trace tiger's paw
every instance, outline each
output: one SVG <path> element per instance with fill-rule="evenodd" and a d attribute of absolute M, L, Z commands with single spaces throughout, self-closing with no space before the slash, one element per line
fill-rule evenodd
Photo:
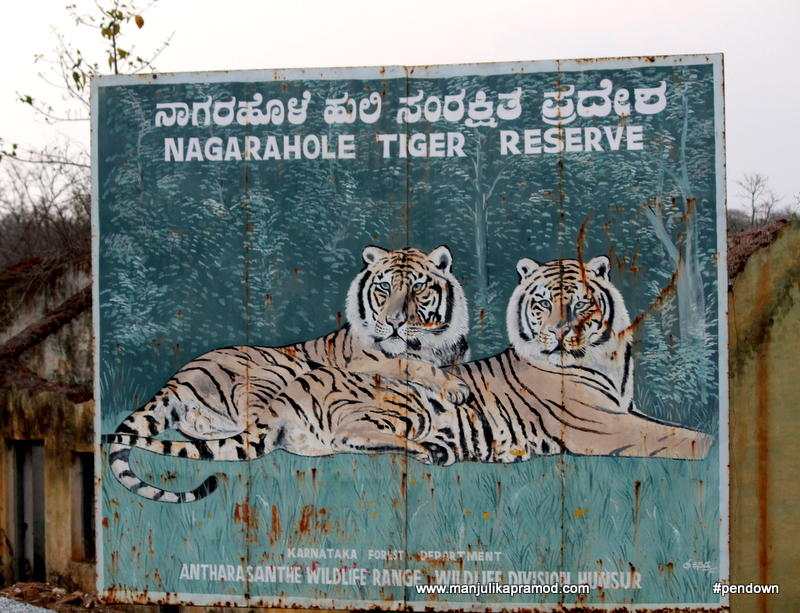
<path fill-rule="evenodd" d="M 470 386 L 460 378 L 452 376 L 447 379 L 442 391 L 449 402 L 457 405 L 462 404 L 467 401 L 471 393 Z"/>

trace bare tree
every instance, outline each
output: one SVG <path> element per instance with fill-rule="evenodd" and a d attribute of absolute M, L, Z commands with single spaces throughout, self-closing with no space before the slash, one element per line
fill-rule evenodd
<path fill-rule="evenodd" d="M 80 144 L 72 142 L 38 150 L 5 144 L 0 137 L 0 159 L 5 158 L 0 169 L 0 295 L 0 321 L 14 309 L 5 299 L 10 291 L 24 287 L 26 292 L 33 291 L 52 280 L 53 275 L 74 264 L 88 270 L 91 250 L 90 213 L 91 198 L 88 153 Z M 95 0 L 96 10 L 93 14 L 78 13 L 75 4 L 67 7 L 76 24 L 96 29 L 105 42 L 104 61 L 89 62 L 78 49 L 73 48 L 60 32 L 54 30 L 57 42 L 53 57 L 37 56 L 35 61 L 50 64 L 50 70 L 39 77 L 62 90 L 66 104 L 64 110 L 55 111 L 48 103 L 18 93 L 19 100 L 29 105 L 49 122 L 88 120 L 88 85 L 91 77 L 102 73 L 105 63 L 112 74 L 129 74 L 153 69 L 152 62 L 169 42 L 165 43 L 145 59 L 134 54 L 132 46 L 121 44 L 126 26 L 133 25 L 140 30 L 144 25 L 143 12 L 153 5 L 153 0 L 140 12 L 132 0 L 109 0 L 103 4 Z M 91 307 L 91 285 L 84 288 L 15 336 L 0 344 L 0 389 L 21 389 L 58 392 L 79 403 L 92 397 L 92 385 L 85 383 L 65 383 L 45 380 L 29 370 L 18 359 L 28 349 L 38 344 Z"/>
<path fill-rule="evenodd" d="M 157 0 L 153 0 L 140 10 L 134 0 L 112 0 L 103 4 L 96 0 L 94 13 L 79 13 L 75 3 L 66 7 L 76 24 L 95 29 L 105 42 L 104 61 L 91 61 L 84 56 L 80 49 L 73 47 L 61 32 L 52 27 L 57 45 L 50 54 L 37 54 L 34 62 L 49 66 L 48 70 L 39 73 L 40 78 L 61 92 L 65 104 L 56 109 L 47 102 L 17 91 L 18 100 L 28 105 L 49 123 L 68 121 L 87 121 L 89 117 L 89 83 L 92 77 L 103 73 L 106 63 L 111 74 L 133 74 L 154 69 L 153 62 L 169 43 L 171 36 L 154 51 L 142 57 L 134 53 L 134 45 L 124 45 L 124 37 L 134 25 L 138 30 L 144 27 L 143 13 L 153 6 Z M 88 168 L 88 152 L 71 144 L 70 156 L 62 147 L 53 147 L 37 150 L 21 147 L 15 143 L 7 144 L 0 137 L 0 158 L 7 156 L 34 163 L 73 164 Z"/>
<path fill-rule="evenodd" d="M 81 168 L 67 163 L 27 164 L 13 159 L 5 161 L 0 179 L 0 271 L 24 259 L 34 257 L 45 259 L 57 258 L 65 262 L 88 261 L 90 254 L 90 189 L 88 173 Z"/>
<path fill-rule="evenodd" d="M 760 201 L 761 225 L 765 225 L 774 220 L 780 212 L 779 207 L 783 199 L 779 197 L 770 189 L 768 189 Z"/>
<path fill-rule="evenodd" d="M 737 180 L 736 183 L 740 188 L 738 196 L 744 204 L 745 209 L 749 215 L 750 223 L 750 227 L 754 227 L 758 219 L 759 212 L 762 208 L 763 199 L 770 191 L 768 187 L 768 177 L 756 172 L 751 173 L 744 173 L 741 179 Z"/>

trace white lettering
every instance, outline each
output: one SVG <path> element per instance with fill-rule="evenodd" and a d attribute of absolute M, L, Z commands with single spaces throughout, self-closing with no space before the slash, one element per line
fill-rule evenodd
<path fill-rule="evenodd" d="M 415 157 L 425 157 L 427 153 L 426 138 L 426 134 L 416 133 L 411 136 L 409 141 L 408 148 L 410 154 Z"/>
<path fill-rule="evenodd" d="M 257 137 L 253 136 L 245 136 L 245 159 L 262 160 L 258 153 L 260 146 L 260 141 Z"/>
<path fill-rule="evenodd" d="M 223 159 L 222 146 L 222 139 L 218 137 L 211 137 L 206 141 L 204 149 L 205 159 L 213 161 L 220 161 Z"/>
<path fill-rule="evenodd" d="M 168 162 L 174 158 L 175 161 L 184 161 L 184 142 L 183 138 L 177 138 L 177 145 L 174 138 L 165 138 L 165 155 L 164 160 Z"/>
<path fill-rule="evenodd" d="M 500 130 L 501 145 L 500 150 L 501 155 L 506 155 L 509 153 L 519 155 L 520 151 L 518 147 L 519 139 L 519 134 L 512 130 Z"/>
<path fill-rule="evenodd" d="M 303 153 L 306 158 L 311 159 L 315 159 L 319 156 L 320 152 L 320 142 L 317 136 L 313 135 L 309 135 L 304 138 L 303 143 Z"/>
<path fill-rule="evenodd" d="M 465 136 L 459 132 L 447 132 L 447 156 L 450 157 L 454 156 L 463 157 L 466 155 L 463 150 L 463 147 L 465 143 Z"/>
<path fill-rule="evenodd" d="M 186 154 L 185 161 L 190 161 L 194 159 L 201 161 L 203 160 L 203 158 L 200 145 L 199 138 L 193 137 L 189 139 L 188 147 Z"/>
<path fill-rule="evenodd" d="M 544 132 L 544 141 L 549 144 L 544 147 L 544 152 L 551 153 L 559 152 L 563 150 L 563 141 L 561 135 L 561 131 L 557 128 L 550 128 Z"/>
<path fill-rule="evenodd" d="M 300 138 L 297 134 L 293 138 L 292 144 L 290 144 L 290 136 L 283 136 L 283 142 L 284 150 L 283 159 L 287 160 L 290 159 L 290 154 L 294 154 L 295 159 L 300 159 L 301 155 L 301 149 Z"/>
<path fill-rule="evenodd" d="M 524 130 L 524 154 L 538 154 L 542 152 L 541 141 L 541 130 L 539 129 Z"/>
<path fill-rule="evenodd" d="M 397 141 L 398 134 L 380 134 L 380 132 L 377 136 L 377 140 L 383 145 L 383 158 L 389 158 L 391 153 L 390 146 L 391 148 L 391 143 Z"/>
<path fill-rule="evenodd" d="M 627 150 L 643 150 L 643 133 L 642 135 L 643 127 L 641 126 L 627 126 L 626 132 L 627 140 Z"/>
<path fill-rule="evenodd" d="M 229 137 L 226 148 L 225 157 L 224 159 L 227 161 L 233 159 L 238 160 L 242 159 L 239 146 L 238 139 L 235 137 Z"/>
<path fill-rule="evenodd" d="M 355 159 L 356 156 L 355 149 L 354 135 L 338 135 L 338 157 L 341 159 Z"/>

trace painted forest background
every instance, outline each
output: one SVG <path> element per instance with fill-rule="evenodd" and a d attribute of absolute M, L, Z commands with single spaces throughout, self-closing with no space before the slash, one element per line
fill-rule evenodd
<path fill-rule="evenodd" d="M 470 342 L 474 359 L 498 353 L 506 347 L 505 305 L 517 281 L 515 263 L 524 256 L 543 261 L 607 254 L 613 261 L 612 281 L 621 289 L 636 330 L 637 405 L 655 417 L 713 431 L 717 414 L 717 218 L 712 71 L 708 66 L 555 74 L 479 76 L 375 82 L 319 81 L 287 83 L 290 94 L 310 90 L 319 109 L 326 99 L 379 88 L 385 99 L 380 122 L 357 135 L 355 160 L 323 160 L 163 163 L 163 136 L 153 124 L 154 100 L 139 87 L 118 88 L 104 95 L 100 175 L 107 178 L 101 188 L 101 350 L 104 377 L 135 387 L 138 401 L 155 392 L 174 370 L 203 351 L 233 344 L 283 345 L 323 335 L 341 325 L 347 287 L 361 266 L 360 251 L 370 243 L 393 249 L 408 245 L 427 250 L 446 243 L 454 253 L 454 271 L 464 285 L 471 311 Z M 644 127 L 644 151 L 499 156 L 499 129 L 446 123 L 397 126 L 393 105 L 406 91 L 440 95 L 464 89 L 469 101 L 481 90 L 491 99 L 522 86 L 522 115 L 502 127 L 520 130 L 540 124 L 540 92 L 557 89 L 557 79 L 567 79 L 579 89 L 594 89 L 602 78 L 611 78 L 616 87 L 651 87 L 665 79 L 669 85 L 665 112 L 632 118 Z M 466 157 L 386 159 L 375 142 L 375 133 L 461 130 Z M 158 86 L 159 99 L 199 99 L 270 92 L 268 83 Z M 336 135 L 354 127 L 332 126 L 310 113 L 303 132 Z M 133 405 L 109 407 L 109 427 Z"/>

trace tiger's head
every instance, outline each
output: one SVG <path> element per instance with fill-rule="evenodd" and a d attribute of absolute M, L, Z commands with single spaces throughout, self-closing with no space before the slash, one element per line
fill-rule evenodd
<path fill-rule="evenodd" d="M 576 260 L 556 260 L 543 265 L 525 257 L 517 265 L 520 281 L 511 298 L 507 313 L 508 333 L 513 346 L 519 356 L 531 362 L 547 362 L 553 365 L 588 367 L 613 376 L 617 380 L 625 376 L 622 370 L 630 374 L 630 346 L 632 337 L 629 316 L 621 295 L 609 278 L 610 261 L 606 256 L 599 256 L 584 264 Z"/>
<path fill-rule="evenodd" d="M 366 347 L 378 349 L 390 358 L 407 353 L 416 359 L 439 366 L 445 366 L 467 359 L 468 311 L 463 289 L 451 271 L 452 255 L 447 246 L 440 246 L 428 254 L 413 247 L 390 251 L 371 245 L 362 252 L 365 267 L 352 283 L 347 296 L 346 313 L 352 330 Z"/>

